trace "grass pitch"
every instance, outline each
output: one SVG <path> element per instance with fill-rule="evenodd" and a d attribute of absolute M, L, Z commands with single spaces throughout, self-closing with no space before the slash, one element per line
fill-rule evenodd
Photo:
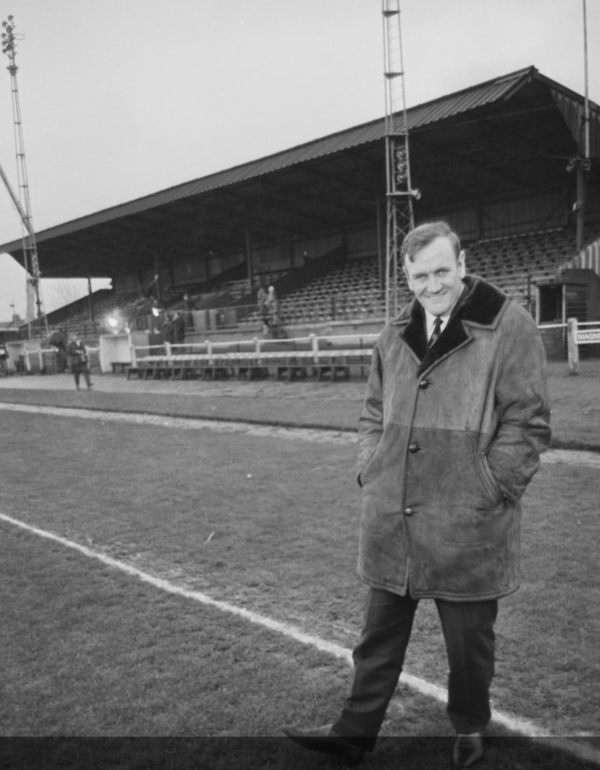
<path fill-rule="evenodd" d="M 154 575 L 294 625 L 350 648 L 358 638 L 362 589 L 354 573 L 359 498 L 354 479 L 354 448 L 269 438 L 14 413 L 0 413 L 5 445 L 0 511 L 129 563 Z M 239 736 L 251 737 L 256 767 L 328 767 L 328 761 L 315 755 L 304 756 L 276 738 L 283 722 L 313 724 L 334 717 L 351 680 L 349 668 L 327 655 L 223 613 L 163 593 L 51 543 L 2 523 L 0 552 L 3 667 L 0 732 L 4 736 L 180 736 L 176 745 L 161 744 L 161 766 L 186 767 L 209 750 L 211 767 L 231 766 Z M 498 630 L 498 666 L 493 691 L 494 706 L 545 727 L 557 735 L 596 734 L 600 677 L 596 649 L 599 632 L 596 563 L 598 481 L 595 469 L 548 465 L 538 474 L 524 501 L 524 581 L 520 592 L 502 602 Z M 399 745 L 385 740 L 369 762 L 378 767 L 393 767 L 402 757 L 410 769 L 446 767 L 450 732 L 441 706 L 400 686 L 402 706 L 391 710 L 383 736 L 418 736 Z M 439 627 L 430 603 L 421 603 L 407 661 L 408 671 L 445 686 L 446 668 Z M 565 758 L 517 743 L 496 755 L 494 767 L 569 767 Z M 128 743 L 130 768 L 159 751 L 148 742 Z M 439 736 L 444 749 L 438 760 L 437 744 L 419 736 Z"/>

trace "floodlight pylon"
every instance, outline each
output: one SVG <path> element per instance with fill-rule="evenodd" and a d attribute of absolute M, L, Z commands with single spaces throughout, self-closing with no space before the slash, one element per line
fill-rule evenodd
<path fill-rule="evenodd" d="M 408 125 L 405 94 L 400 12 L 400 0 L 382 0 L 384 52 L 385 112 L 386 202 L 385 314 L 387 322 L 397 314 L 399 307 L 400 285 L 403 278 L 400 252 L 403 238 L 414 225 L 413 200 L 420 198 L 420 191 L 412 187 L 410 163 Z"/>
<path fill-rule="evenodd" d="M 27 283 L 27 320 L 31 320 L 33 313 L 32 307 L 34 298 L 37 309 L 37 318 L 41 325 L 43 314 L 40 286 L 40 273 L 36 239 L 32 215 L 20 103 L 17 76 L 18 68 L 16 64 L 16 42 L 18 37 L 15 31 L 14 17 L 10 15 L 2 23 L 2 31 L 1 36 L 2 52 L 7 55 L 9 61 L 8 70 L 11 81 L 11 95 L 16 154 L 19 197 L 19 204 L 17 208 L 21 219 L 24 267 L 29 275 Z M 13 197 L 11 189 L 7 184 L 8 193 Z M 8 184 L 3 174 L 3 181 Z"/>

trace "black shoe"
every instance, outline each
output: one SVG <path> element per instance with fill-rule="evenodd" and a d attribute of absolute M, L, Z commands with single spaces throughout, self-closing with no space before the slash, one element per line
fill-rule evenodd
<path fill-rule="evenodd" d="M 455 766 L 460 767 L 468 767 L 474 764 L 483 757 L 484 751 L 483 739 L 479 733 L 475 733 L 470 735 L 458 735 L 454 744 L 453 751 L 453 761 Z"/>
<path fill-rule="evenodd" d="M 284 734 L 301 746 L 310 750 L 330 754 L 342 759 L 348 766 L 355 767 L 360 763 L 363 757 L 363 750 L 351 744 L 348 740 L 334 732 L 331 723 L 320 727 L 303 730 L 292 727 L 282 727 Z"/>

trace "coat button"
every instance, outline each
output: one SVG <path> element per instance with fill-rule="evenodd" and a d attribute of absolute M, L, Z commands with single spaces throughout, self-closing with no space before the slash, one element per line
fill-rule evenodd
<path fill-rule="evenodd" d="M 424 389 L 428 387 L 430 383 L 430 379 L 429 381 L 426 377 L 419 382 L 419 387 L 422 389 Z"/>
<path fill-rule="evenodd" d="M 414 514 L 414 509 L 410 507 L 406 507 L 404 510 L 404 514 L 407 516 L 410 516 Z"/>
<path fill-rule="evenodd" d="M 409 452 L 414 453 L 418 452 L 420 450 L 420 446 L 416 443 L 411 443 L 408 447 Z"/>

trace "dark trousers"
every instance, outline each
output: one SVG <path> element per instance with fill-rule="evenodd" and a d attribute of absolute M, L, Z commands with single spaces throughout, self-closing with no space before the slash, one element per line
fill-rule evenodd
<path fill-rule="evenodd" d="M 90 372 L 87 366 L 83 367 L 74 367 L 73 372 L 76 386 L 79 390 L 80 384 L 80 376 L 83 375 L 87 387 L 89 388 L 91 383 L 90 376 Z"/>
<path fill-rule="evenodd" d="M 362 635 L 353 653 L 354 665 L 354 679 L 351 694 L 346 700 L 341 716 L 334 725 L 335 732 L 352 739 L 365 748 L 372 749 L 384 718 L 387 707 L 396 687 L 403 665 L 418 601 L 408 596 L 400 596 L 381 589 L 370 589 L 368 598 Z M 435 600 L 445 641 L 449 665 L 448 696 L 447 713 L 457 733 L 481 732 L 490 720 L 489 690 L 494 671 L 494 624 L 497 614 L 497 600 L 474 602 L 454 602 Z"/>

